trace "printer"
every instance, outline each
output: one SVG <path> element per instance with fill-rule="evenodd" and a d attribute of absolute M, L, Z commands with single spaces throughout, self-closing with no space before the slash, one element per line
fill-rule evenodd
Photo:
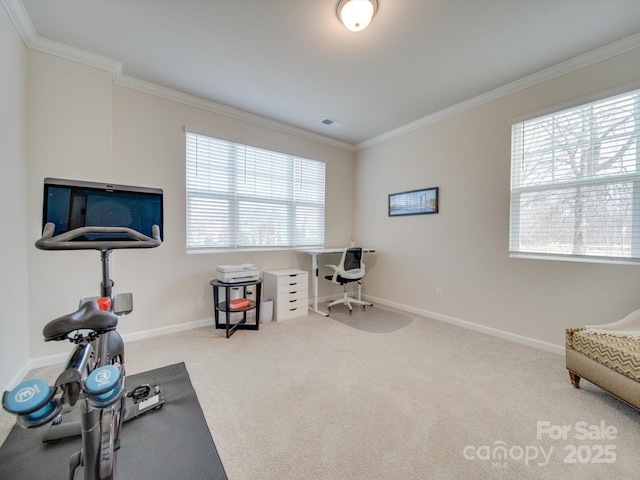
<path fill-rule="evenodd" d="M 260 271 L 252 264 L 242 264 L 240 265 L 221 265 L 217 266 L 217 279 L 222 282 L 227 283 L 236 283 L 256 281 L 260 279 Z"/>

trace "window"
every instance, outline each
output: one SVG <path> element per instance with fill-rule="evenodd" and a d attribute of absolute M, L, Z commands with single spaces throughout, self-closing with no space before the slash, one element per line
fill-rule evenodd
<path fill-rule="evenodd" d="M 640 174 L 639 161 L 640 109 L 640 90 L 632 92 L 512 125 L 512 155 L 510 233 L 510 251 L 512 256 L 527 256 L 588 261 L 640 261 Z"/>
<path fill-rule="evenodd" d="M 187 132 L 186 137 L 187 229 L 187 251 L 219 249 L 259 249 L 319 246 L 324 245 L 325 163 L 257 148 Z"/>

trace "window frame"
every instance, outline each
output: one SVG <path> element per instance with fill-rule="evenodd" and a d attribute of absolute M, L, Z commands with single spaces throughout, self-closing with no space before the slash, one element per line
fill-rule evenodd
<path fill-rule="evenodd" d="M 187 253 L 207 253 L 241 251 L 267 251 L 319 247 L 324 246 L 326 226 L 325 218 L 326 202 L 326 162 L 268 149 L 196 132 L 185 128 L 186 243 Z M 199 150 L 198 142 L 202 142 L 202 154 Z M 202 243 L 195 241 L 198 236 L 202 239 Z"/>
<path fill-rule="evenodd" d="M 635 85 L 626 91 L 609 93 L 596 99 L 584 100 L 577 104 L 515 121 L 511 124 L 511 173 L 509 235 L 509 256 L 513 258 L 524 258 L 601 263 L 638 264 L 640 260 L 640 89 Z M 628 188 L 630 192 L 626 204 L 621 202 L 629 210 L 631 238 L 630 242 L 617 244 L 620 249 L 629 249 L 629 254 L 614 255 L 609 252 L 604 255 L 589 253 L 561 252 L 555 251 L 547 245 L 547 251 L 531 250 L 522 247 L 521 238 L 522 199 L 524 194 L 533 192 L 554 191 L 560 194 L 563 190 L 576 189 L 575 196 L 582 195 L 583 189 L 603 187 L 610 199 L 616 195 L 610 195 L 607 189 L 619 187 L 625 183 L 630 184 Z M 524 128 L 546 121 L 560 121 L 563 115 L 582 114 L 589 109 L 588 121 L 580 124 L 588 130 L 589 143 L 577 143 L 581 147 L 599 147 L 605 142 L 619 137 L 628 138 L 629 148 L 619 147 L 623 157 L 632 159 L 633 169 L 632 173 L 606 173 L 598 176 L 599 169 L 605 164 L 597 163 L 600 158 L 600 150 L 587 159 L 595 172 L 581 178 L 534 182 L 526 183 L 521 177 L 527 156 L 526 151 L 534 141 L 526 146 Z M 606 121 L 599 121 L 596 114 L 598 108 L 616 103 L 616 108 L 622 109 L 625 98 L 632 105 L 629 111 L 628 118 L 632 127 L 629 133 L 622 135 L 618 133 L 611 137 L 604 135 L 597 137 L 598 129 L 607 125 Z M 551 159 L 548 163 L 558 162 L 554 156 L 569 146 L 558 143 L 549 148 Z M 580 199 L 599 199 L 604 193 L 589 193 Z M 601 235 L 606 231 L 607 226 L 595 230 Z M 617 111 L 613 108 L 607 111 L 610 116 Z M 596 246 L 587 244 L 593 253 Z M 589 220 L 597 218 L 596 214 L 588 217 Z M 556 141 L 555 133 L 548 136 Z M 621 157 L 621 165 L 626 160 Z M 607 244 L 607 248 L 611 248 L 613 244 Z M 631 154 L 625 155 L 629 149 Z M 550 168 L 548 174 L 554 170 Z M 572 248 L 577 249 L 573 243 Z M 619 125 L 627 125 L 623 122 Z"/>

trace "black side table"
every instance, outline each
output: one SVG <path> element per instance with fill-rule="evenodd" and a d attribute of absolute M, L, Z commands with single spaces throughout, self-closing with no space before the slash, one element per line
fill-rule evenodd
<path fill-rule="evenodd" d="M 226 329 L 226 338 L 228 338 L 237 330 L 259 330 L 259 324 L 261 293 L 262 279 L 258 279 L 253 281 L 234 283 L 226 283 L 215 279 L 210 282 L 213 289 L 214 313 L 215 325 L 216 329 Z M 255 286 L 255 301 L 250 299 L 250 304 L 245 307 L 237 309 L 230 309 L 231 289 L 242 287 L 242 297 L 247 298 L 247 287 Z M 255 324 L 247 324 L 247 312 L 255 308 Z M 243 318 L 235 323 L 231 323 L 230 318 L 232 313 L 242 313 Z M 225 288 L 225 300 L 220 302 L 219 288 Z M 224 312 L 226 321 L 222 324 L 219 320 L 219 312 Z"/>

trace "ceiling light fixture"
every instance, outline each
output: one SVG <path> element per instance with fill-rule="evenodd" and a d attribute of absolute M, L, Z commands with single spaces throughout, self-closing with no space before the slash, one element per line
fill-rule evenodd
<path fill-rule="evenodd" d="M 371 20 L 377 11 L 378 5 L 378 0 L 339 0 L 337 7 L 337 16 L 346 27 L 348 29 L 355 32 L 363 30 L 368 26 Z"/>

